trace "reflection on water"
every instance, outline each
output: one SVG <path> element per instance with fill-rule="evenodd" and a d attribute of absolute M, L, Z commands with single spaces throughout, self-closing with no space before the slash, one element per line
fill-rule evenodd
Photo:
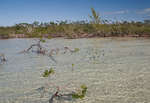
<path fill-rule="evenodd" d="M 17 53 L 29 47 L 29 46 L 36 41 L 32 39 L 18 39 L 0 40 L 0 53 L 5 53 L 6 57 L 8 60 L 6 63 L 0 64 L 0 103 L 47 103 L 51 95 L 56 91 L 56 87 L 50 84 L 55 84 L 62 87 L 62 92 L 68 92 L 72 91 L 76 87 L 78 87 L 82 84 L 87 84 L 88 90 L 86 97 L 82 100 L 72 101 L 67 101 L 65 100 L 61 102 L 90 103 L 134 103 L 146 103 L 150 102 L 150 87 L 149 89 L 150 81 L 150 51 L 150 40 L 146 39 L 139 39 L 119 40 L 107 38 L 108 39 L 77 39 L 73 40 L 61 39 L 51 39 L 42 45 L 50 50 L 52 49 L 59 48 L 60 52 L 52 57 L 58 62 L 55 62 L 49 57 L 32 53 L 24 54 L 19 54 Z M 51 77 L 46 79 L 42 77 L 42 74 L 45 70 L 50 68 L 50 66 L 54 68 L 56 73 Z M 72 48 L 80 48 L 79 52 L 73 53 L 68 53 L 64 54 L 61 50 L 66 46 Z M 41 99 L 41 97 L 43 90 L 43 86 L 47 91 Z M 72 72 L 72 64 L 74 64 L 74 69 Z"/>

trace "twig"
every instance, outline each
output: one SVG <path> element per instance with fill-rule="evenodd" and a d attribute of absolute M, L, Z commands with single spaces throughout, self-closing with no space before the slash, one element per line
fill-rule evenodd
<path fill-rule="evenodd" d="M 72 52 L 70 53 L 75 52 L 68 47 L 64 47 L 65 52 L 64 53 L 68 52 L 66 51 L 69 50 L 69 52 Z"/>

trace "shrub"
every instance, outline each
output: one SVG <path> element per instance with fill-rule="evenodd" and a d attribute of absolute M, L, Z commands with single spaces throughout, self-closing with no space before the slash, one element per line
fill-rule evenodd
<path fill-rule="evenodd" d="M 48 77 L 52 74 L 54 74 L 54 72 L 53 68 L 48 69 L 50 70 L 45 70 L 43 74 L 43 77 Z"/>

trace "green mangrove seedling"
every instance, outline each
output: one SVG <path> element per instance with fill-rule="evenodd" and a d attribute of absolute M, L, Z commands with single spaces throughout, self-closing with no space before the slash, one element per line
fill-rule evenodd
<path fill-rule="evenodd" d="M 74 51 L 74 52 L 78 52 L 80 49 L 79 48 L 75 48 Z"/>
<path fill-rule="evenodd" d="M 45 43 L 47 41 L 42 38 L 40 38 L 40 42 Z"/>
<path fill-rule="evenodd" d="M 43 74 L 43 77 L 47 77 L 51 75 L 52 74 L 54 74 L 54 72 L 53 68 L 50 68 L 50 70 L 45 70 Z"/>
<path fill-rule="evenodd" d="M 74 67 L 74 64 L 72 64 L 72 67 Z"/>
<path fill-rule="evenodd" d="M 59 87 L 57 90 L 51 97 L 49 100 L 49 103 L 53 103 L 54 98 L 56 98 L 57 96 L 58 100 L 61 100 L 61 98 L 64 99 L 65 98 L 67 100 L 78 99 L 83 99 L 85 97 L 87 90 L 87 86 L 85 85 L 81 85 L 80 89 L 81 87 L 81 90 L 77 92 L 67 93 L 69 94 L 63 94 L 59 93 Z M 71 99 L 71 98 L 72 98 L 73 99 Z"/>
<path fill-rule="evenodd" d="M 85 85 L 81 85 L 81 91 L 76 92 L 72 94 L 72 98 L 77 99 L 83 99 L 85 97 L 87 90 L 87 86 Z"/>
<path fill-rule="evenodd" d="M 72 64 L 72 72 L 74 69 L 74 64 Z"/>

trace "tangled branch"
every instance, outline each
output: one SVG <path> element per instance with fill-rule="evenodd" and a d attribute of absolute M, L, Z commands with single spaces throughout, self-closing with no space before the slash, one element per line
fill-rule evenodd
<path fill-rule="evenodd" d="M 81 87 L 80 91 L 72 92 L 67 94 L 63 94 L 59 93 L 60 89 L 59 91 L 59 87 L 58 87 L 56 92 L 53 94 L 49 100 L 49 103 L 53 103 L 54 98 L 58 98 L 60 101 L 61 99 L 68 100 L 79 99 L 83 99 L 85 97 L 87 90 L 87 89 L 86 85 L 81 85 Z"/>
<path fill-rule="evenodd" d="M 30 47 L 25 50 L 24 50 L 19 53 L 25 53 L 30 51 L 33 47 L 37 47 L 37 50 L 35 51 L 36 53 L 45 55 L 47 50 L 41 46 L 41 42 L 43 42 L 43 40 L 41 38 L 36 44 L 32 44 Z"/>

